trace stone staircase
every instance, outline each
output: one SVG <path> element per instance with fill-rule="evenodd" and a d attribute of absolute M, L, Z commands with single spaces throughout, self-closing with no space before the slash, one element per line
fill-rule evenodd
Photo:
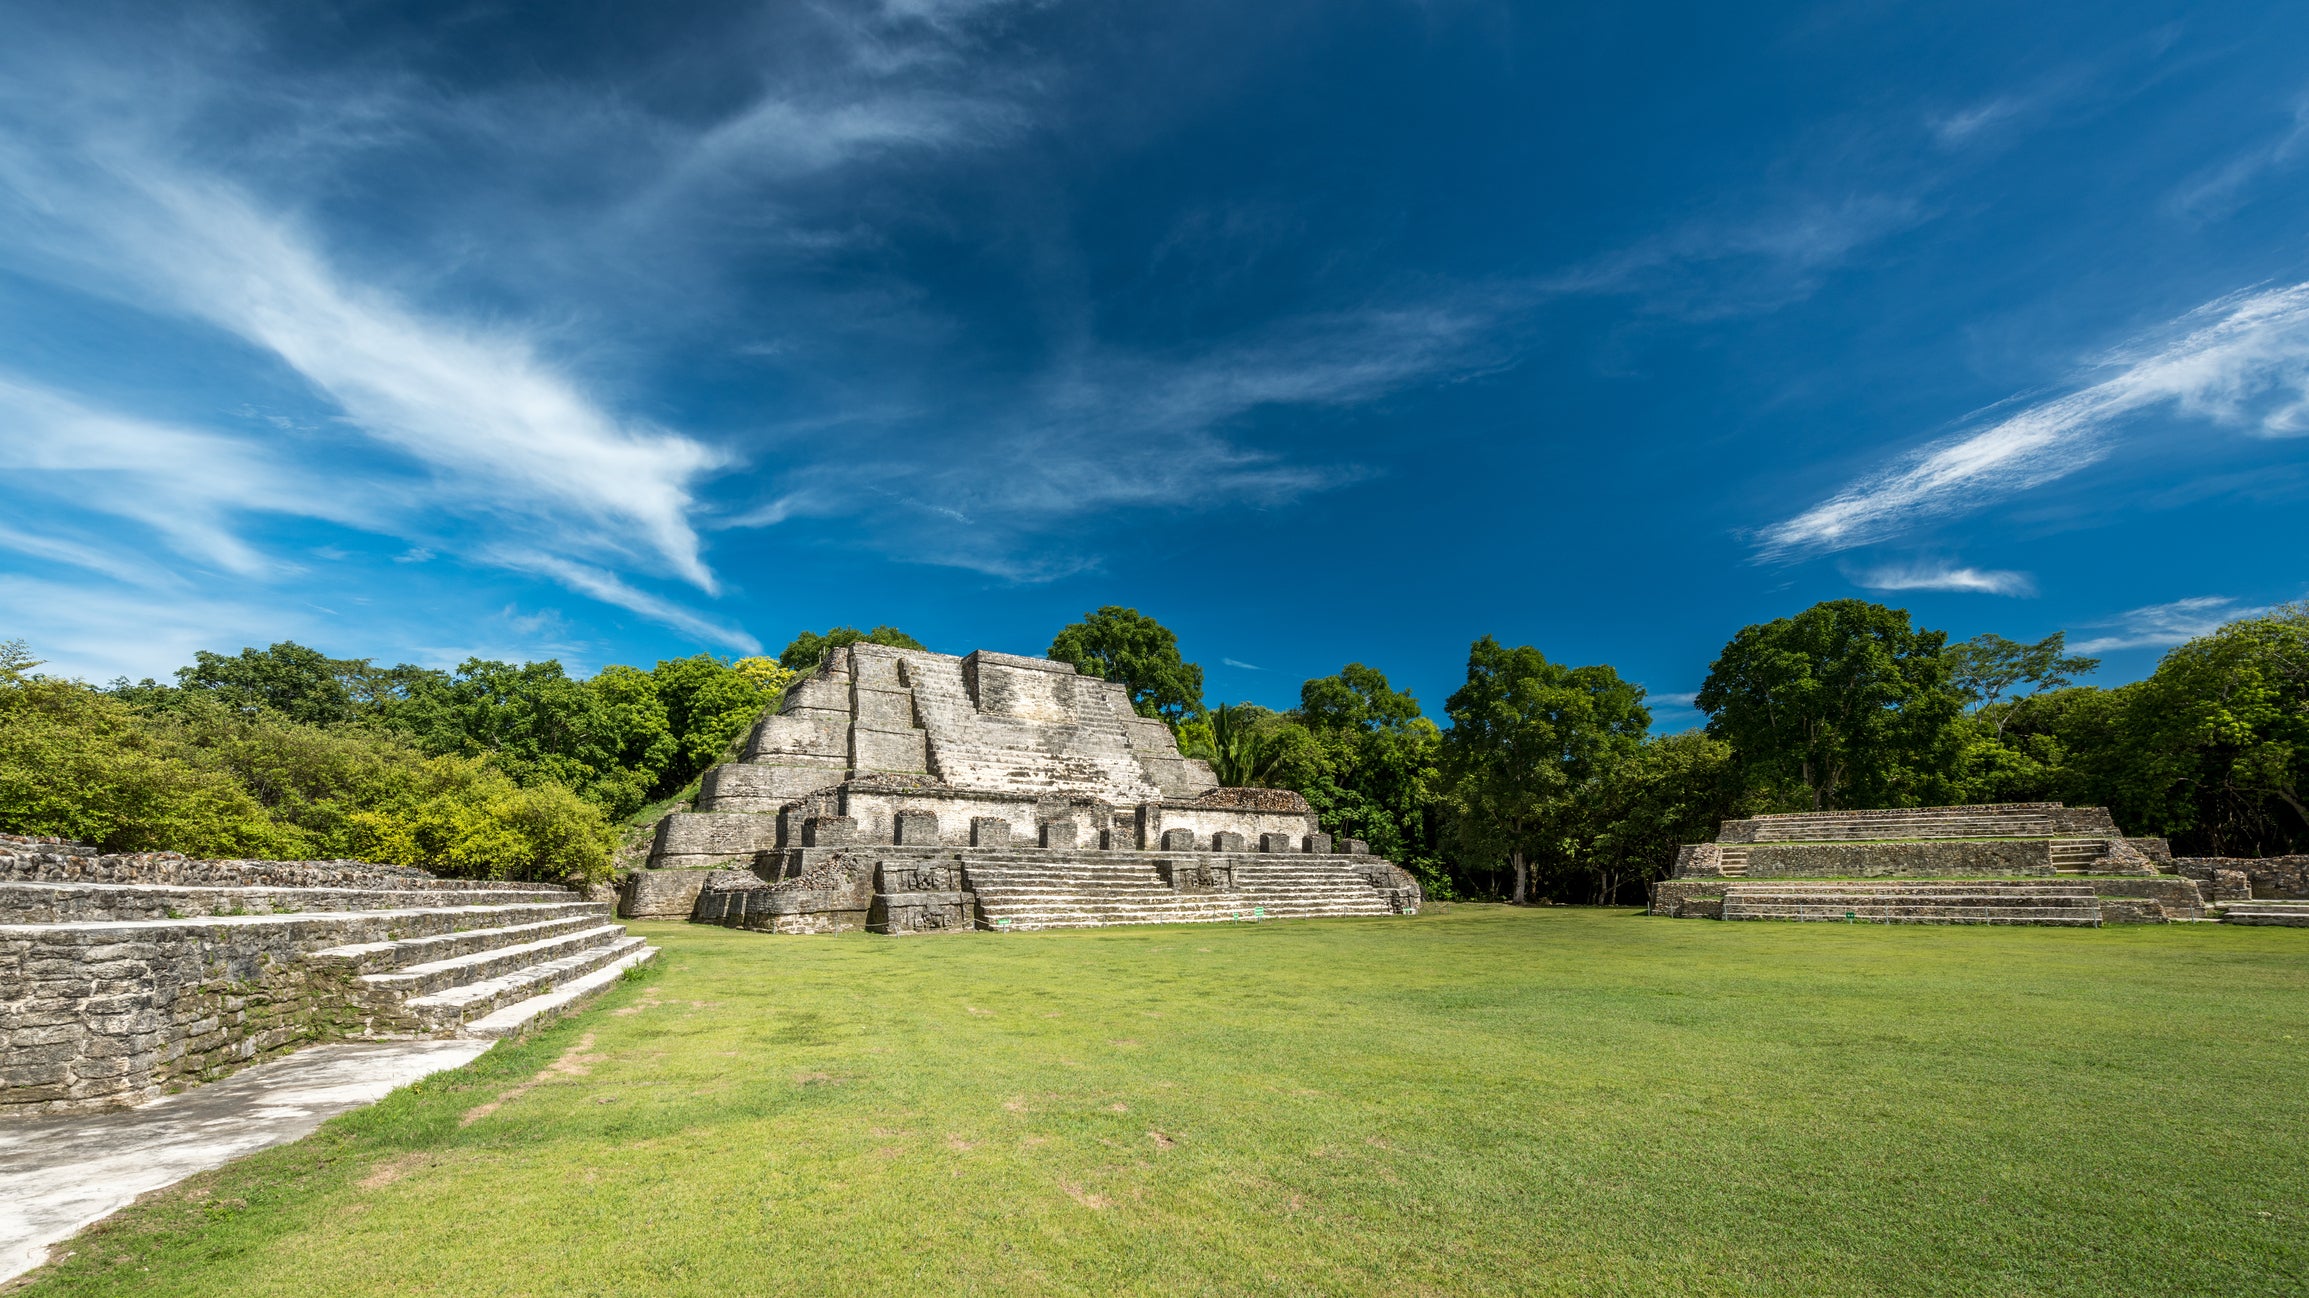
<path fill-rule="evenodd" d="M 2110 849 L 2105 839 L 2054 839 L 2050 844 L 2051 865 L 2056 874 L 2082 874 L 2090 872 L 2090 867 Z"/>
<path fill-rule="evenodd" d="M 2260 900 L 2227 902 L 2220 906 L 2220 922 L 2230 924 L 2272 926 L 2309 927 L 2309 900 Z"/>
<path fill-rule="evenodd" d="M 2009 924 L 2097 927 L 2101 922 L 2100 903 L 2090 883 L 2024 881 L 1985 881 L 1974 883 L 1921 883 L 1758 882 L 1729 885 L 1724 894 L 1722 917 L 1727 920 L 1862 921 L 1877 923 Z"/>
<path fill-rule="evenodd" d="M 1744 845 L 1728 845 L 1720 845 L 1721 874 L 1725 877 L 1745 877 L 1747 872 L 1748 848 Z"/>
<path fill-rule="evenodd" d="M 1221 854 L 1171 858 L 1136 853 L 1054 860 L 1045 854 L 972 853 L 964 865 L 965 880 L 976 897 L 979 927 L 1010 931 L 1113 925 L 1394 914 L 1388 902 L 1345 860 L 1300 855 L 1284 861 L 1251 855 Z M 1173 890 L 1157 864 L 1165 860 L 1181 868 L 1207 865 L 1233 872 L 1235 888 L 1223 891 Z"/>
<path fill-rule="evenodd" d="M 1724 822 L 1721 841 L 1776 843 L 1995 838 L 2116 837 L 2118 833 L 2102 808 L 2069 808 L 2057 803 L 2018 803 L 1962 806 L 1822 812 L 1777 813 Z"/>
<path fill-rule="evenodd" d="M 612 921 L 609 904 L 573 900 L 394 913 L 395 927 L 382 939 L 323 948 L 306 957 L 315 968 L 340 974 L 350 980 L 355 1019 L 346 1035 L 367 1038 L 422 1036 L 502 1037 L 518 1031 L 529 1022 L 605 986 L 625 971 L 652 958 L 656 951 Z"/>

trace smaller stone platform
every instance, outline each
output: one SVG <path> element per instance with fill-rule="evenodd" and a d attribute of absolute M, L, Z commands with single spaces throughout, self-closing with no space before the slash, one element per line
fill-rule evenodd
<path fill-rule="evenodd" d="M 2097 926 L 2104 923 L 2196 920 L 2210 917 L 2198 882 L 2178 873 L 2163 839 L 2124 836 L 2104 808 L 2071 808 L 2055 802 L 1770 815 L 1724 822 L 1716 841 L 1682 847 L 1671 877 L 1653 885 L 1651 913 L 1671 917 Z"/>

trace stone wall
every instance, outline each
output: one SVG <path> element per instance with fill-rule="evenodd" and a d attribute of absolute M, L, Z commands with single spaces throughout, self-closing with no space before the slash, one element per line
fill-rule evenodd
<path fill-rule="evenodd" d="M 492 881 L 440 879 L 421 869 L 344 860 L 313 861 L 199 860 L 171 852 L 105 854 L 99 847 L 57 839 L 0 834 L 0 881 L 202 886 L 323 887 L 370 889 L 417 888 L 429 890 L 485 889 L 504 886 Z"/>
<path fill-rule="evenodd" d="M 1722 822 L 1717 842 L 1740 843 L 1928 838 L 2015 837 L 2064 837 L 2111 838 L 2121 836 L 2105 807 L 2070 808 L 2058 803 L 2006 804 L 1775 814 Z"/>
<path fill-rule="evenodd" d="M 338 973 L 309 966 L 298 957 L 315 949 L 382 938 L 385 921 L 336 917 L 254 923 L 215 919 L 127 926 L 95 925 L 54 928 L 0 925 L 0 1112 L 40 1111 L 142 1101 L 177 1083 L 204 1080 L 315 1037 L 334 1035 L 351 1001 Z"/>
<path fill-rule="evenodd" d="M 1970 875 L 2012 877 L 2054 874 L 2049 840 L 1950 839 L 1903 842 L 1856 842 L 1760 843 L 1746 848 L 1746 873 L 1749 878 L 1857 878 L 1955 876 Z"/>
<path fill-rule="evenodd" d="M 2223 895 L 2222 900 L 2309 898 L 2309 856 L 2289 855 L 2263 858 L 2210 858 L 2192 857 L 2174 858 L 2174 865 L 2181 874 L 2197 879 L 2210 889 L 2216 882 L 2216 872 L 2227 871 L 2241 875 L 2250 896 Z M 2223 892 L 2233 893 L 2233 886 Z"/>

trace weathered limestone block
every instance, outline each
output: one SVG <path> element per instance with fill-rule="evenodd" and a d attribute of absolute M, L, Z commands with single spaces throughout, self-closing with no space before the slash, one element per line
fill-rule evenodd
<path fill-rule="evenodd" d="M 849 816 L 820 816 L 809 817 L 803 824 L 802 840 L 804 847 L 832 847 L 849 845 L 857 841 L 857 821 Z"/>
<path fill-rule="evenodd" d="M 1342 842 L 1339 849 L 1342 853 L 1350 855 L 1369 855 L 1369 846 L 1364 840 L 1349 838 Z"/>
<path fill-rule="evenodd" d="M 1680 845 L 1671 876 L 1676 878 L 1721 876 L 1723 872 L 1722 846 L 1718 842 Z"/>
<path fill-rule="evenodd" d="M 1276 833 L 1264 833 L 1259 836 L 1257 850 L 1263 853 L 1276 853 L 1297 852 L 1299 848 L 1299 839 L 1290 834 Z"/>
<path fill-rule="evenodd" d="M 635 871 L 629 876 L 618 906 L 619 915 L 626 918 L 685 919 L 691 917 L 699 894 L 715 870 L 702 868 L 658 868 Z"/>
<path fill-rule="evenodd" d="M 889 732 L 854 727 L 851 732 L 851 763 L 854 770 L 922 773 L 928 770 L 924 735 L 923 731 Z"/>
<path fill-rule="evenodd" d="M 1245 851 L 1247 846 L 1244 836 L 1239 833 L 1222 831 L 1214 835 L 1211 850 L 1215 852 L 1232 852 L 1237 853 Z"/>
<path fill-rule="evenodd" d="M 850 710 L 845 706 L 838 709 L 807 708 L 791 710 L 766 717 L 755 726 L 742 753 L 741 761 L 748 763 L 780 760 L 793 757 L 846 758 Z"/>
<path fill-rule="evenodd" d="M 660 821 L 650 860 L 659 864 L 692 867 L 748 861 L 754 852 L 776 845 L 776 823 L 771 817 L 741 813 L 673 813 Z"/>
<path fill-rule="evenodd" d="M 1192 851 L 1197 849 L 1197 837 L 1193 830 L 1186 829 L 1168 829 L 1161 834 L 1161 851 Z"/>
<path fill-rule="evenodd" d="M 2248 895 L 2217 895 L 2217 900 L 2273 900 L 2309 898 L 2309 856 L 2296 855 L 2259 858 L 2174 858 L 2174 864 L 2181 874 L 2198 880 L 2219 894 L 2234 894 L 2240 878 Z M 2224 873 L 2239 877 L 2235 879 L 2223 878 Z"/>
<path fill-rule="evenodd" d="M 775 763 L 727 763 L 709 769 L 701 780 L 697 807 L 700 812 L 774 813 L 791 800 L 840 784 L 846 772 L 842 758 L 811 758 L 791 757 Z"/>
<path fill-rule="evenodd" d="M 1310 854 L 1330 854 L 1333 849 L 1333 836 L 1327 833 L 1317 833 L 1307 834 L 1303 841 L 1303 850 Z"/>
<path fill-rule="evenodd" d="M 1011 837 L 1011 823 L 1006 817 L 981 817 L 971 818 L 971 845 L 980 848 L 1003 848 L 1009 846 Z"/>
<path fill-rule="evenodd" d="M 1072 819 L 1045 820 L 1039 827 L 1040 846 L 1046 849 L 1071 849 L 1077 846 L 1078 825 Z"/>
<path fill-rule="evenodd" d="M 855 691 L 853 724 L 869 730 L 893 732 L 904 732 L 916 729 L 913 695 L 909 689 L 876 689 L 860 686 Z"/>
<path fill-rule="evenodd" d="M 939 842 L 939 824 L 937 814 L 926 811 L 899 811 L 892 817 L 893 844 L 910 846 L 935 845 Z"/>

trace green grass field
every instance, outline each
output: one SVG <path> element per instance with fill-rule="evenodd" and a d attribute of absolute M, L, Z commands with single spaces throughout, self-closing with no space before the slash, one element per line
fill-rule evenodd
<path fill-rule="evenodd" d="M 2261 1294 L 2309 1290 L 2309 931 L 2200 925 L 2070 930 L 1678 922 L 1609 911 L 1460 906 L 1414 919 L 911 938 L 777 937 L 682 925 L 635 925 L 665 948 L 660 966 L 582 1015 L 277 1149 L 158 1195 L 81 1238 L 29 1293 L 200 1295 L 982 1293 L 1993 1294 Z"/>

